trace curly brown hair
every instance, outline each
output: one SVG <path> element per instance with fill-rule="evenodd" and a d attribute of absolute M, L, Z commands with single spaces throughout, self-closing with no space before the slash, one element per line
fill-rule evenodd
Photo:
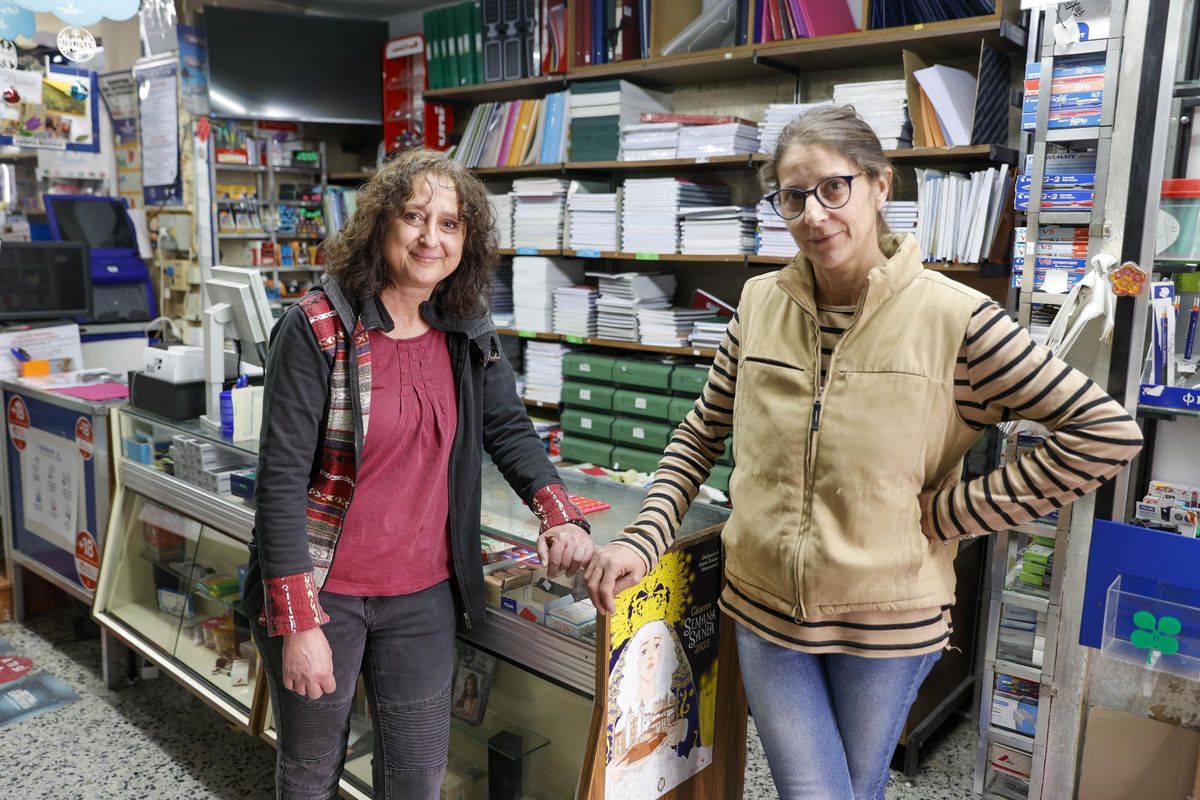
<path fill-rule="evenodd" d="M 350 296 L 361 302 L 377 296 L 389 282 L 389 267 L 384 258 L 385 246 L 391 222 L 401 216 L 406 202 L 414 197 L 414 182 L 434 175 L 449 178 L 457 192 L 460 219 L 464 227 L 464 243 L 460 265 L 436 287 L 432 301 L 444 310 L 467 320 L 486 312 L 490 280 L 499 260 L 493 213 L 483 183 L 464 166 L 438 151 L 422 148 L 402 152 L 379 170 L 359 191 L 356 210 L 345 226 L 324 244 L 326 270 Z"/>

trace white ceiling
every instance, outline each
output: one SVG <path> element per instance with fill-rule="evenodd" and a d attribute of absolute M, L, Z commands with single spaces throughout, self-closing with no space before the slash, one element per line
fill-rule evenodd
<path fill-rule="evenodd" d="M 300 9 L 348 17 L 366 17 L 388 19 L 409 12 L 428 9 L 446 4 L 447 0 L 287 0 L 288 4 Z"/>

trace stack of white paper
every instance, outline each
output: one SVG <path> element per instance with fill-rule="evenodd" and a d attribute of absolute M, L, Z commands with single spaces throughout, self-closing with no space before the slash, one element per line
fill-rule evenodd
<path fill-rule="evenodd" d="M 591 286 L 567 286 L 554 289 L 553 332 L 570 336 L 595 337 L 597 333 L 597 303 L 599 295 L 598 288 Z"/>
<path fill-rule="evenodd" d="M 503 266 L 493 274 L 491 281 L 489 306 L 493 324 L 500 328 L 508 328 L 513 326 L 514 308 L 512 285 L 512 272 L 510 268 Z"/>
<path fill-rule="evenodd" d="M 977 86 L 976 76 L 963 70 L 936 64 L 927 68 L 913 71 L 913 76 L 917 80 L 934 109 L 946 146 L 965 146 L 971 144 L 971 134 Z"/>
<path fill-rule="evenodd" d="M 829 100 L 815 103 L 773 103 L 767 106 L 764 117 L 764 121 L 760 128 L 760 151 L 773 156 L 779 135 L 785 126 L 796 119 L 810 109 L 831 104 Z"/>
<path fill-rule="evenodd" d="M 679 140 L 680 124 L 676 122 L 663 122 L 661 123 L 635 123 L 622 125 L 619 160 L 628 161 L 675 159 Z"/>
<path fill-rule="evenodd" d="M 1007 164 L 968 175 L 934 170 L 918 170 L 918 238 L 925 261 L 950 261 L 973 264 L 978 263 L 991 251 L 1003 210 L 1003 204 L 1011 179 Z"/>
<path fill-rule="evenodd" d="M 512 193 L 515 199 L 513 214 L 513 243 L 515 247 L 531 247 L 541 249 L 562 249 L 563 213 L 568 184 L 565 180 L 553 178 L 525 178 L 515 180 Z"/>
<path fill-rule="evenodd" d="M 622 215 L 622 251 L 629 252 L 679 253 L 679 229 L 677 216 L 679 211 L 694 207 L 726 205 L 730 198 L 729 188 L 722 184 L 704 184 L 673 178 L 651 178 L 647 179 L 626 179 L 623 188 Z"/>
<path fill-rule="evenodd" d="M 744 208 L 736 206 L 694 208 L 680 211 L 681 227 L 681 252 L 685 254 L 734 254 L 753 253 L 755 248 L 755 230 L 757 217 L 754 208 Z"/>
<path fill-rule="evenodd" d="M 495 217 L 495 228 L 497 236 L 497 246 L 506 249 L 513 249 L 513 195 L 509 193 L 503 194 L 488 194 L 487 199 L 493 210 Z"/>
<path fill-rule="evenodd" d="M 783 219 L 777 215 L 769 203 L 761 199 L 756 208 L 758 222 L 757 235 L 757 254 L 764 256 L 776 256 L 791 257 L 795 255 L 798 249 Z"/>
<path fill-rule="evenodd" d="M 729 323 L 728 318 L 714 317 L 694 321 L 691 334 L 689 338 L 692 345 L 698 347 L 716 348 L 720 344 Z"/>
<path fill-rule="evenodd" d="M 569 240 L 571 249 L 594 249 L 602 251 L 616 251 L 618 246 L 617 193 L 586 193 L 578 191 L 570 194 L 567 201 L 567 206 L 570 213 L 570 223 Z"/>
<path fill-rule="evenodd" d="M 568 259 L 552 259 L 535 256 L 518 256 L 513 258 L 513 279 L 514 325 L 517 329 L 538 332 L 550 332 L 553 328 L 554 290 L 559 287 L 581 283 L 584 276 L 582 262 Z"/>
<path fill-rule="evenodd" d="M 852 105 L 860 116 L 874 131 L 885 151 L 902 147 L 911 147 L 911 133 L 903 140 L 905 126 L 908 120 L 906 80 L 900 79 L 854 83 L 835 84 L 833 91 L 833 104 L 838 105 Z"/>
<path fill-rule="evenodd" d="M 597 302 L 598 315 L 597 336 L 606 339 L 631 342 L 640 342 L 638 312 L 642 309 L 669 309 L 676 285 L 675 276 L 667 274 L 630 272 L 612 275 L 602 274 L 593 274 L 599 281 L 600 296 Z"/>
<path fill-rule="evenodd" d="M 554 404 L 560 403 L 562 383 L 562 361 L 565 354 L 570 349 L 560 343 L 531 341 L 526 344 L 525 357 L 525 385 L 523 397 L 530 400 Z"/>
<path fill-rule="evenodd" d="M 759 132 L 756 124 L 742 122 L 684 126 L 679 132 L 677 158 L 713 157 L 759 152 Z"/>
<path fill-rule="evenodd" d="M 893 200 L 885 203 L 882 213 L 885 221 L 893 233 L 910 233 L 915 235 L 917 231 L 918 215 L 918 203 L 910 201 L 897 201 Z"/>
<path fill-rule="evenodd" d="M 681 307 L 670 307 L 662 309 L 639 307 L 637 313 L 640 343 L 651 346 L 672 347 L 686 346 L 691 335 L 695 322 L 709 318 L 712 313 L 705 309 L 693 309 Z"/>

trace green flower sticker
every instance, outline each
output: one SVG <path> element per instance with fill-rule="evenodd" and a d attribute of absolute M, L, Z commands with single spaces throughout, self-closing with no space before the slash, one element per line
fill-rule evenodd
<path fill-rule="evenodd" d="M 1181 633 L 1182 626 L 1179 620 L 1172 616 L 1164 616 L 1160 619 L 1150 612 L 1143 610 L 1134 614 L 1133 621 L 1137 629 L 1131 635 L 1130 640 L 1137 648 L 1147 650 L 1147 665 L 1152 663 L 1153 653 L 1157 651 L 1163 655 L 1171 655 L 1179 651 L 1179 642 L 1175 637 Z"/>

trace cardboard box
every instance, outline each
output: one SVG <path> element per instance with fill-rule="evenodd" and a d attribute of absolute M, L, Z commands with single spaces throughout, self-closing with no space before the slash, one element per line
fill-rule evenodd
<path fill-rule="evenodd" d="M 605 383 L 612 382 L 614 369 L 617 359 L 611 356 L 588 352 L 571 352 L 564 355 L 562 361 L 562 373 L 565 378 L 580 379 Z"/>
<path fill-rule="evenodd" d="M 564 409 L 561 415 L 561 422 L 562 430 L 569 436 L 580 436 L 606 442 L 610 440 L 615 417 L 609 414 L 595 411 L 575 409 Z"/>
<path fill-rule="evenodd" d="M 493 565 L 499 568 L 489 571 L 485 569 L 484 581 L 485 585 L 485 600 L 488 605 L 497 608 L 502 608 L 502 602 L 504 593 L 527 585 L 531 582 L 538 569 L 527 563 L 516 564 L 501 564 Z"/>
<path fill-rule="evenodd" d="M 1013 731 L 1027 735 L 1031 737 L 1035 735 L 1038 709 L 1037 702 L 998 691 L 994 691 L 992 697 L 992 722 L 996 727 Z"/>
<path fill-rule="evenodd" d="M 535 578 L 535 582 L 503 593 L 501 600 L 501 609 L 535 623 L 545 625 L 548 613 L 556 607 L 568 605 L 575 602 L 569 587 L 541 578 Z M 544 576 L 544 571 L 538 570 Z"/>
<path fill-rule="evenodd" d="M 549 612 L 546 624 L 549 628 L 581 641 L 585 635 L 594 631 L 596 624 L 596 610 L 590 599 L 586 599 L 573 603 L 552 608 Z"/>
<path fill-rule="evenodd" d="M 561 392 L 561 402 L 565 407 L 574 408 L 587 408 L 604 411 L 611 411 L 613 407 L 613 397 L 616 390 L 614 386 L 599 384 L 590 384 L 573 381 L 564 381 Z"/>
<path fill-rule="evenodd" d="M 1195 731 L 1121 711 L 1094 706 L 1089 711 L 1084 742 L 1078 797 L 1090 800 L 1183 800 L 1190 797 L 1200 797 L 1200 771 L 1197 764 L 1200 751 L 1200 732 Z"/>

